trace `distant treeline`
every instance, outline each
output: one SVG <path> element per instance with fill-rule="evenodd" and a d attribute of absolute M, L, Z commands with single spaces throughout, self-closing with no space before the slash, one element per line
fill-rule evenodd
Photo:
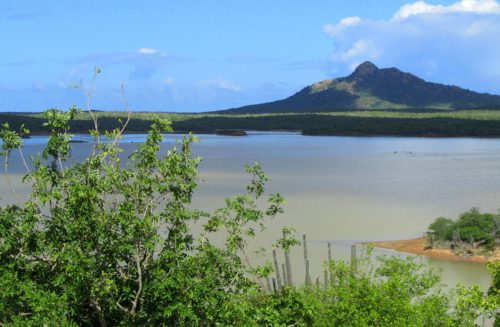
<path fill-rule="evenodd" d="M 174 123 L 174 128 L 180 130 L 206 131 L 225 128 L 232 129 L 273 130 L 300 130 L 306 135 L 388 135 L 411 136 L 467 136 L 500 137 L 500 120 L 479 120 L 448 118 L 389 118 L 367 117 L 333 116 L 317 114 L 304 114 L 302 115 L 284 115 L 262 116 L 240 118 L 236 116 L 218 117 L 204 117 L 185 120 Z"/>
<path fill-rule="evenodd" d="M 0 114 L 0 124 L 8 123 L 13 130 L 18 130 L 23 125 L 30 130 L 31 133 L 36 134 L 42 134 L 50 132 L 43 124 L 47 121 L 41 114 L 15 114 Z M 110 131 L 121 126 L 126 119 L 124 115 L 123 117 L 99 117 L 99 128 L 103 131 Z M 74 119 L 70 124 L 72 133 L 87 133 L 94 128 L 94 122 L 89 118 L 82 119 Z M 150 127 L 152 120 L 148 119 L 131 119 L 127 127 L 127 132 L 146 132 Z"/>
<path fill-rule="evenodd" d="M 486 137 L 500 137 L 500 120 L 488 113 L 466 118 L 458 118 L 452 115 L 415 114 L 410 117 L 406 116 L 400 117 L 398 113 L 379 112 L 354 114 L 346 112 L 333 115 L 317 114 L 234 115 L 226 115 L 200 114 L 196 115 L 174 114 L 167 115 L 173 122 L 173 127 L 176 132 L 213 133 L 217 130 L 229 129 L 256 130 L 294 130 L 301 131 L 305 135 L 357 135 L 362 136 L 381 135 L 446 137 L 463 136 Z M 23 123 L 32 133 L 39 134 L 48 132 L 43 125 L 45 119 L 39 114 L 13 114 L 5 113 L 0 115 L 0 123 L 8 123 L 14 129 L 18 129 Z M 152 114 L 134 114 L 127 128 L 127 132 L 147 132 L 152 120 Z M 99 125 L 101 130 L 111 130 L 119 127 L 126 118 L 123 114 L 108 114 L 99 117 Z M 71 133 L 86 133 L 93 128 L 93 123 L 86 114 L 71 122 Z"/>

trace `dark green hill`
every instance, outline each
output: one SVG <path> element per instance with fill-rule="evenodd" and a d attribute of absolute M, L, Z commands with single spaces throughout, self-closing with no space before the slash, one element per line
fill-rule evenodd
<path fill-rule="evenodd" d="M 450 110 L 487 108 L 492 109 L 500 109 L 500 96 L 475 92 L 458 87 L 428 82 L 412 74 L 403 72 L 396 68 L 380 69 L 371 62 L 365 62 L 356 68 L 352 74 L 346 77 L 322 81 L 309 86 L 283 100 L 231 109 L 222 112 L 229 113 L 267 113 L 290 112 L 317 112 L 344 111 L 348 109 L 446 109 Z"/>

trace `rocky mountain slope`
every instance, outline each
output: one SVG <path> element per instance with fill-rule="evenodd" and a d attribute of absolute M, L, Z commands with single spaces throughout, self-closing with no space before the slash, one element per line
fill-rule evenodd
<path fill-rule="evenodd" d="M 380 69 L 371 62 L 365 62 L 356 68 L 352 74 L 346 77 L 326 80 L 311 85 L 283 100 L 231 109 L 223 111 L 227 113 L 267 113 L 290 112 L 316 112 L 343 111 L 351 109 L 445 109 L 451 110 L 468 109 L 500 109 L 500 96 L 475 92 L 458 87 L 429 82 L 409 73 L 403 72 L 396 68 L 390 68 Z"/>

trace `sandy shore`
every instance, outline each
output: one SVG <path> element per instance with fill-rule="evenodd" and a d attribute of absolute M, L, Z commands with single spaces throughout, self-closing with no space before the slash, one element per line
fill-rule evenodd
<path fill-rule="evenodd" d="M 500 261 L 500 250 L 496 250 L 491 257 L 481 256 L 466 256 L 458 255 L 447 249 L 430 249 L 424 250 L 426 241 L 423 237 L 408 240 L 386 241 L 376 242 L 370 243 L 375 247 L 389 249 L 407 253 L 425 256 L 438 259 L 456 261 L 462 261 L 480 263 L 485 263 L 489 261 Z"/>

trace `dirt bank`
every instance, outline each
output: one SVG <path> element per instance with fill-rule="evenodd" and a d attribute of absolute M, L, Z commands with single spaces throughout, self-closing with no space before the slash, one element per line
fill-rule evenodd
<path fill-rule="evenodd" d="M 424 249 L 426 242 L 424 237 L 414 239 L 407 240 L 387 241 L 375 242 L 371 243 L 374 247 L 390 249 L 402 252 L 425 256 L 438 259 L 456 261 L 462 261 L 480 263 L 485 263 L 489 261 L 500 261 L 500 249 L 496 250 L 491 257 L 481 256 L 466 256 L 458 255 L 447 249 Z"/>

